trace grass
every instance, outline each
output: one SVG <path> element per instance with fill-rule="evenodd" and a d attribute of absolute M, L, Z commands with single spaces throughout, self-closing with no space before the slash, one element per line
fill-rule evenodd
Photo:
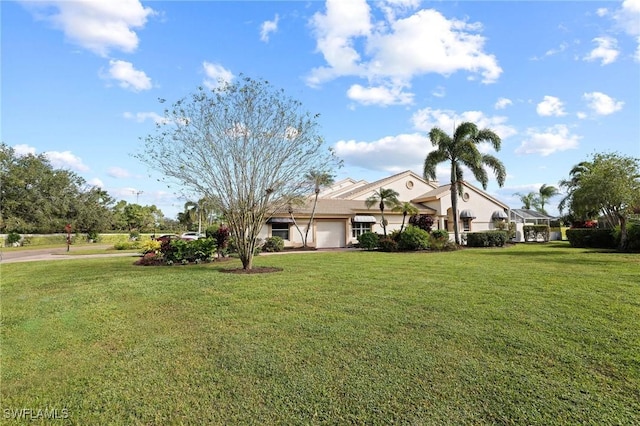
<path fill-rule="evenodd" d="M 474 249 L 445 253 L 390 254 L 366 252 L 292 254 L 256 257 L 255 266 L 281 267 L 283 272 L 259 275 L 221 274 L 216 268 L 238 266 L 237 259 L 223 264 L 163 267 L 134 267 L 130 258 L 86 259 L 1 265 L 2 336 L 1 409 L 68 409 L 69 424 L 392 424 L 640 424 L 640 256 L 570 249 L 565 242 L 545 245 L 523 245 L 502 249 Z"/>

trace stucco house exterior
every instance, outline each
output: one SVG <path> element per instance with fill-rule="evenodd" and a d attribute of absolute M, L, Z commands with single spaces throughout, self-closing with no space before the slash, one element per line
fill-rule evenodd
<path fill-rule="evenodd" d="M 310 247 L 323 248 L 347 247 L 357 242 L 357 237 L 362 233 L 368 231 L 382 233 L 381 216 L 377 204 L 368 210 L 364 201 L 381 188 L 392 189 L 399 193 L 398 200 L 411 202 L 418 210 L 420 214 L 427 214 L 434 218 L 433 229 L 445 229 L 453 234 L 453 217 L 451 205 L 450 185 L 439 185 L 435 182 L 426 180 L 411 171 L 406 171 L 370 183 L 365 181 L 348 178 L 334 183 L 320 192 L 313 222 L 309 230 L 307 242 Z M 508 219 L 509 207 L 482 190 L 464 181 L 463 196 L 458 199 L 460 233 L 495 229 L 495 221 Z M 312 209 L 314 196 L 310 196 L 305 205 L 291 207 L 290 211 L 279 212 L 267 220 L 260 233 L 260 239 L 275 236 L 282 237 L 287 247 L 296 247 L 301 246 Z M 388 222 L 387 233 L 401 228 L 403 219 L 402 213 L 385 209 L 385 218 Z"/>

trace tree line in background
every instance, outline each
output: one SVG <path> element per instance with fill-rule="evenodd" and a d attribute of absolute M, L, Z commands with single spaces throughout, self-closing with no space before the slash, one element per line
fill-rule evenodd
<path fill-rule="evenodd" d="M 17 155 L 14 149 L 3 143 L 0 146 L 0 180 L 2 184 L 0 191 L 0 233 L 63 233 L 67 224 L 71 224 L 73 232 L 92 233 L 111 231 L 124 231 L 153 232 L 157 229 L 172 230 L 183 226 L 179 222 L 164 217 L 161 210 L 154 205 L 146 206 L 128 203 L 124 200 L 116 201 L 105 191 L 98 187 L 87 185 L 84 179 L 69 170 L 55 169 L 44 155 Z"/>

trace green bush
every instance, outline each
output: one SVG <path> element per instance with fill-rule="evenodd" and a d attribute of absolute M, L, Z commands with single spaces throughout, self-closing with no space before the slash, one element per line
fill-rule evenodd
<path fill-rule="evenodd" d="M 508 238 L 508 233 L 505 231 L 496 230 L 498 231 L 472 232 L 466 234 L 467 238 L 467 247 L 502 247 L 506 242 Z"/>
<path fill-rule="evenodd" d="M 455 250 L 457 247 L 454 242 L 450 241 L 448 231 L 441 229 L 432 231 L 430 238 L 430 250 L 443 251 Z"/>
<path fill-rule="evenodd" d="M 573 228 L 566 231 L 566 235 L 569 242 L 572 247 L 581 248 L 616 248 L 616 239 L 613 230 L 609 229 L 589 228 Z"/>
<path fill-rule="evenodd" d="M 368 250 L 372 250 L 378 247 L 379 241 L 379 235 L 375 233 L 371 232 L 365 232 L 357 237 L 360 248 Z"/>
<path fill-rule="evenodd" d="M 389 237 L 382 237 L 379 241 L 378 245 L 380 250 L 387 252 L 394 252 L 398 251 L 398 242 L 397 242 L 393 239 Z"/>
<path fill-rule="evenodd" d="M 210 261 L 213 257 L 216 251 L 216 244 L 215 240 L 208 238 L 188 241 L 180 240 L 173 240 L 162 244 L 160 248 L 160 252 L 167 264 L 197 262 Z"/>
<path fill-rule="evenodd" d="M 215 238 L 215 234 L 220 227 L 219 225 L 215 224 L 213 225 L 211 225 L 206 228 L 204 233 L 207 238 Z"/>
<path fill-rule="evenodd" d="M 284 241 L 281 237 L 277 236 L 267 237 L 262 247 L 262 252 L 281 252 L 284 248 Z"/>
<path fill-rule="evenodd" d="M 96 243 L 100 241 L 100 236 L 98 232 L 96 231 L 91 231 L 87 233 L 87 240 L 90 242 Z"/>
<path fill-rule="evenodd" d="M 137 249 L 141 248 L 141 243 L 137 241 L 121 241 L 123 242 L 118 242 L 114 244 L 114 249 L 117 250 L 128 250 Z"/>
<path fill-rule="evenodd" d="M 6 240 L 6 244 L 10 246 L 14 245 L 15 243 L 19 243 L 21 240 L 21 236 L 19 233 L 12 231 L 7 236 Z"/>
<path fill-rule="evenodd" d="M 426 231 L 416 226 L 410 225 L 399 235 L 398 248 L 404 251 L 415 251 L 428 249 L 430 245 L 430 234 Z"/>
<path fill-rule="evenodd" d="M 156 253 L 160 251 L 161 245 L 160 241 L 154 240 L 145 240 L 141 245 L 142 252 L 143 254 L 152 253 Z"/>

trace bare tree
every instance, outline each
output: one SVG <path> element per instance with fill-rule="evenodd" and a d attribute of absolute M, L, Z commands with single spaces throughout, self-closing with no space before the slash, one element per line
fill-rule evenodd
<path fill-rule="evenodd" d="M 290 201 L 305 194 L 309 190 L 304 176 L 307 170 L 328 170 L 338 163 L 332 152 L 326 148 L 318 131 L 317 116 L 304 111 L 300 102 L 286 96 L 282 90 L 276 90 L 268 82 L 241 76 L 239 83 L 226 83 L 211 91 L 201 88 L 164 111 L 164 119 L 155 133 L 146 137 L 144 151 L 138 157 L 163 174 L 169 183 L 179 184 L 186 190 L 201 194 L 216 202 L 216 208 L 225 216 L 244 268 L 251 269 L 259 233 L 266 220 L 276 211 L 285 209 Z"/>

